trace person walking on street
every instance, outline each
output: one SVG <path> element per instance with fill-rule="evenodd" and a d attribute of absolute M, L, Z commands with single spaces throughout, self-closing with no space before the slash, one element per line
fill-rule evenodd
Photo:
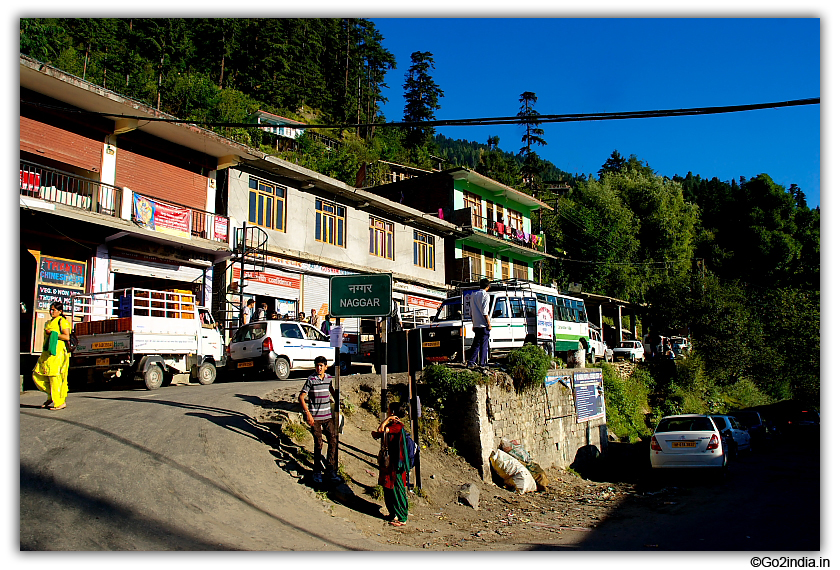
<path fill-rule="evenodd" d="M 311 315 L 309 321 L 309 322 L 312 326 L 316 328 L 320 328 L 320 319 L 315 309 L 311 309 Z"/>
<path fill-rule="evenodd" d="M 490 287 L 490 281 L 486 278 L 482 278 L 479 283 L 479 289 L 470 295 L 470 314 L 473 326 L 474 337 L 467 361 L 468 365 L 475 365 L 486 366 L 488 361 L 491 325 L 490 320 L 490 298 L 487 292 Z"/>
<path fill-rule="evenodd" d="M 253 299 L 248 299 L 245 306 L 241 309 L 241 319 L 242 325 L 246 325 L 250 323 L 254 308 L 255 303 Z"/>
<path fill-rule="evenodd" d="M 42 350 L 32 374 L 33 380 L 38 390 L 46 393 L 49 397 L 41 407 L 55 411 L 66 408 L 66 399 L 68 391 L 68 374 L 70 355 L 66 344 L 70 340 L 71 326 L 63 314 L 63 305 L 59 302 L 53 302 L 49 308 L 50 319 L 46 324 L 44 330 L 44 342 Z"/>
<path fill-rule="evenodd" d="M 338 474 L 337 448 L 338 444 L 337 433 L 330 402 L 330 395 L 337 401 L 337 397 L 332 382 L 332 377 L 326 373 L 327 361 L 324 356 L 316 356 L 315 361 L 315 372 L 309 376 L 299 394 L 299 402 L 303 410 L 306 423 L 313 429 L 314 443 L 314 466 L 313 481 L 317 484 L 322 484 L 322 434 L 326 434 L 327 440 L 326 473 L 328 481 L 335 484 L 343 481 Z M 309 405 L 306 401 L 308 395 Z"/>
<path fill-rule="evenodd" d="M 389 406 L 389 415 L 380 425 L 378 429 L 371 432 L 373 439 L 383 439 L 379 456 L 379 478 L 378 482 L 383 488 L 385 503 L 388 513 L 387 519 L 392 526 L 405 526 L 408 514 L 408 502 L 406 482 L 406 477 L 409 469 L 404 432 L 404 427 L 400 419 L 401 405 L 397 402 L 392 402 Z"/>

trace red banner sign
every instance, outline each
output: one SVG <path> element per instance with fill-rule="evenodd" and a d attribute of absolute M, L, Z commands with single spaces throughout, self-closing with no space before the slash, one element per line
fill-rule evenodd
<path fill-rule="evenodd" d="M 284 275 L 280 275 L 266 271 L 267 272 L 253 272 L 245 271 L 245 279 L 256 282 L 299 290 L 300 288 L 300 279 Z M 240 268 L 234 266 L 233 271 L 233 279 L 236 283 L 240 278 L 241 273 Z"/>

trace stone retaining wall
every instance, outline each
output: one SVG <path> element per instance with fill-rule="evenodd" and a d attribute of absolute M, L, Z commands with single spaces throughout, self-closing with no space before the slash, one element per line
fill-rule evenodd
<path fill-rule="evenodd" d="M 459 451 L 470 463 L 481 470 L 482 476 L 486 481 L 491 476 L 489 462 L 490 453 L 499 446 L 500 439 L 518 440 L 544 470 L 552 466 L 562 469 L 579 462 L 584 462 L 606 450 L 608 443 L 606 421 L 604 417 L 578 423 L 572 389 L 558 382 L 518 394 L 498 386 L 477 386 L 464 405 L 464 422 Z M 584 372 L 598 369 L 564 369 L 558 373 Z"/>

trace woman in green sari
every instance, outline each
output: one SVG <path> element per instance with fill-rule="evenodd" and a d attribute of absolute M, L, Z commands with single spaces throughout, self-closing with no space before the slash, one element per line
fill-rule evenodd
<path fill-rule="evenodd" d="M 63 313 L 63 305 L 59 302 L 54 302 L 49 307 L 50 319 L 46 324 L 44 331 L 44 345 L 40 356 L 33 371 L 33 381 L 38 389 L 48 394 L 48 399 L 41 407 L 56 411 L 65 408 L 68 389 L 68 374 L 70 354 L 65 343 L 70 340 L 71 327 Z"/>
<path fill-rule="evenodd" d="M 386 507 L 388 511 L 387 519 L 392 526 L 405 526 L 408 514 L 408 503 L 406 481 L 409 466 L 407 458 L 403 424 L 400 420 L 400 403 L 391 403 L 389 407 L 389 416 L 380 424 L 379 429 L 371 432 L 374 439 L 383 439 L 382 447 L 379 458 L 380 462 L 379 483 L 383 488 Z"/>

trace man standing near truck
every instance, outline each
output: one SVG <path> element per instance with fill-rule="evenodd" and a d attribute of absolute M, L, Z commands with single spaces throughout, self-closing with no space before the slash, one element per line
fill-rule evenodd
<path fill-rule="evenodd" d="M 486 366 L 489 358 L 489 346 L 491 325 L 490 320 L 490 298 L 488 292 L 491 282 L 486 278 L 482 278 L 479 283 L 479 289 L 470 295 L 470 314 L 473 326 L 474 337 L 468 358 L 468 365 L 477 365 Z"/>

